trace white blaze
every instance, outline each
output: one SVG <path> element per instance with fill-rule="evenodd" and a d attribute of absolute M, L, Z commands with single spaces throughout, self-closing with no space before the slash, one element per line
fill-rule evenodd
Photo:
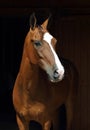
<path fill-rule="evenodd" d="M 47 32 L 46 32 L 43 37 L 43 41 L 44 39 L 49 45 L 51 49 L 54 56 L 56 65 L 59 73 L 62 75 L 64 74 L 64 68 L 61 63 L 56 53 L 51 44 L 51 39 L 52 41 L 53 36 L 51 35 Z"/>

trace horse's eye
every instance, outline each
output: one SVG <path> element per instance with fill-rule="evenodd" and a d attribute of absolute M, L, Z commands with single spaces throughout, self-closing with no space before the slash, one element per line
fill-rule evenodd
<path fill-rule="evenodd" d="M 34 45 L 37 47 L 39 47 L 43 44 L 39 41 L 34 41 Z"/>

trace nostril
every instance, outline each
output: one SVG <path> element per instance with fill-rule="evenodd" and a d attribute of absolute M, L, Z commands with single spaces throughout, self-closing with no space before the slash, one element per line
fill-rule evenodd
<path fill-rule="evenodd" d="M 59 78 L 59 74 L 58 70 L 55 70 L 53 75 L 54 79 L 55 79 Z"/>

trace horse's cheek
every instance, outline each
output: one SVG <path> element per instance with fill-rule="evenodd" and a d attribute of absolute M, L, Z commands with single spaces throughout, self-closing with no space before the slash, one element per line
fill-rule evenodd
<path fill-rule="evenodd" d="M 32 48 L 29 53 L 30 60 L 33 64 L 37 64 L 38 62 L 38 56 L 34 48 Z"/>

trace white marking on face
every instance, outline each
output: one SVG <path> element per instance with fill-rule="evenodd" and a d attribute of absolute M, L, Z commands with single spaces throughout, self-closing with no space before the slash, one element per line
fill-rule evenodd
<path fill-rule="evenodd" d="M 51 44 L 51 39 L 52 41 L 53 36 L 51 35 L 47 32 L 46 32 L 43 37 L 43 41 L 44 39 L 47 43 Z"/>
<path fill-rule="evenodd" d="M 55 59 L 55 63 L 58 71 L 61 76 L 61 79 L 64 73 L 64 68 L 61 63 L 58 56 L 57 55 L 54 49 L 51 44 L 51 39 L 52 41 L 53 36 L 51 35 L 47 32 L 46 32 L 43 37 L 43 41 L 44 39 L 49 45 L 51 49 Z"/>

